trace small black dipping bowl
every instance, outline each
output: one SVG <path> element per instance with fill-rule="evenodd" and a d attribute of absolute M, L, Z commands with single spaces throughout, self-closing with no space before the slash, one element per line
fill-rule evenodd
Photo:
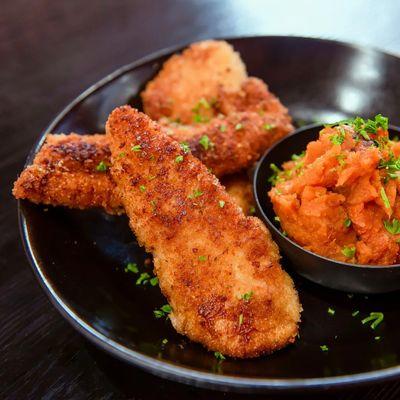
<path fill-rule="evenodd" d="M 302 276 L 314 282 L 327 287 L 348 292 L 363 293 L 381 293 L 394 291 L 400 289 L 400 264 L 390 266 L 364 265 L 346 263 L 327 258 L 311 252 L 303 248 L 289 238 L 283 235 L 278 224 L 274 219 L 275 215 L 272 204 L 267 193 L 270 189 L 271 185 L 268 180 L 272 173 L 269 165 L 274 162 L 278 167 L 284 162 L 291 159 L 291 154 L 297 154 L 304 150 L 309 142 L 318 139 L 322 124 L 304 126 L 283 139 L 268 150 L 257 164 L 254 175 L 254 184 L 253 189 L 258 212 L 269 228 L 275 241 L 291 263 L 293 269 Z M 390 126 L 388 133 L 392 136 L 400 134 L 400 128 Z"/>

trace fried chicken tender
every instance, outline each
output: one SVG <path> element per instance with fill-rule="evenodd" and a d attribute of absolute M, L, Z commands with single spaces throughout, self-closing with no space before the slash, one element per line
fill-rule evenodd
<path fill-rule="evenodd" d="M 143 104 L 145 113 L 153 119 L 157 120 L 163 117 L 168 117 L 173 120 L 179 119 L 182 123 L 191 123 L 193 119 L 193 110 L 201 98 L 211 102 L 217 97 L 218 91 L 221 87 L 234 91 L 238 89 L 247 76 L 246 69 L 238 53 L 227 42 L 210 40 L 192 44 L 180 54 L 174 55 L 165 62 L 161 70 L 155 78 L 147 84 L 146 88 L 142 95 Z"/>
<path fill-rule="evenodd" d="M 74 133 L 69 135 L 60 134 L 56 135 L 48 135 L 45 142 L 37 154 L 32 165 L 28 166 L 21 174 L 14 185 L 13 193 L 16 198 L 29 200 L 35 203 L 39 203 L 83 209 L 96 207 L 105 209 L 110 214 L 120 214 L 124 212 L 121 200 L 118 195 L 113 181 L 109 173 L 110 157 L 110 152 L 106 135 L 102 134 L 90 135 L 79 135 Z M 237 174 L 223 180 L 223 185 L 246 214 L 252 205 L 251 183 L 245 174 Z M 105 171 L 96 170 L 101 162 Z"/>
<path fill-rule="evenodd" d="M 301 308 L 292 280 L 280 267 L 278 249 L 267 230 L 257 218 L 245 216 L 217 180 L 198 159 L 183 150 L 179 144 L 163 132 L 159 125 L 143 114 L 125 105 L 113 111 L 109 117 L 106 127 L 112 155 L 111 175 L 121 194 L 123 204 L 130 221 L 130 225 L 138 240 L 154 257 L 154 264 L 160 287 L 172 308 L 170 318 L 175 330 L 208 348 L 232 357 L 245 358 L 255 357 L 281 348 L 294 341 L 297 334 Z M 140 146 L 140 151 L 132 151 L 132 146 Z M 120 157 L 122 151 L 126 156 Z"/>
<path fill-rule="evenodd" d="M 32 164 L 25 169 L 14 184 L 13 195 L 19 199 L 27 199 L 35 203 L 39 203 L 83 209 L 94 207 L 101 207 L 110 213 L 119 213 L 123 212 L 121 201 L 115 190 L 115 186 L 109 174 L 105 171 L 99 171 L 97 168 L 101 162 L 105 167 L 110 164 L 110 152 L 106 135 L 100 134 L 82 136 L 77 134 L 64 135 L 60 134 L 57 135 L 48 135 L 44 144 L 37 154 Z"/>
<path fill-rule="evenodd" d="M 254 213 L 254 209 L 255 203 L 252 189 L 252 185 L 251 181 L 245 172 L 244 172 L 224 177 L 220 180 L 226 191 L 238 206 L 242 209 L 243 213 L 247 215 L 251 215 Z"/>

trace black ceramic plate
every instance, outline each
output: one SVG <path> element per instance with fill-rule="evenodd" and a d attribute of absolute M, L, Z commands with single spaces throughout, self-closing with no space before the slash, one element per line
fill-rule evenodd
<path fill-rule="evenodd" d="M 252 360 L 227 360 L 220 363 L 201 346 L 190 342 L 175 332 L 168 321 L 153 318 L 153 310 L 166 303 L 157 287 L 136 286 L 134 276 L 124 272 L 125 263 L 132 261 L 142 266 L 146 255 L 136 242 L 125 217 L 113 217 L 98 211 L 81 211 L 39 206 L 26 202 L 20 202 L 20 220 L 23 239 L 29 259 L 39 280 L 57 309 L 85 336 L 110 353 L 160 376 L 204 387 L 248 391 L 280 389 L 321 388 L 369 382 L 400 376 L 400 324 L 399 293 L 367 297 L 329 290 L 294 276 L 304 309 L 299 338 L 296 343 L 272 355 Z M 264 79 L 287 106 L 297 123 L 316 120 L 331 121 L 358 114 L 369 116 L 379 112 L 389 116 L 392 123 L 399 125 L 398 102 L 400 94 L 400 59 L 377 51 L 358 48 L 330 41 L 290 37 L 252 37 L 230 40 L 247 64 L 249 74 Z M 155 74 L 163 61 L 172 53 L 168 50 L 118 70 L 88 90 L 67 107 L 48 128 L 47 132 L 102 132 L 108 115 L 114 107 L 127 103 L 140 107 L 139 92 L 147 80 Z M 361 319 L 373 311 L 384 312 L 384 322 L 374 331 L 367 325 L 362 325 Z M 328 307 L 335 309 L 335 315 L 328 315 Z M 283 266 L 289 270 L 291 266 L 283 259 Z M 328 346 L 329 351 L 321 351 L 322 344 Z M 40 140 L 27 162 L 41 144 Z M 168 338 L 168 344 L 162 345 L 163 338 Z M 352 317 L 354 310 L 359 310 L 359 315 Z"/>

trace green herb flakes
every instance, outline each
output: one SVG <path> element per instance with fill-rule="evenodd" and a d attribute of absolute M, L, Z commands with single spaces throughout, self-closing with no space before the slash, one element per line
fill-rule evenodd
<path fill-rule="evenodd" d="M 241 123 L 237 123 L 235 126 L 235 130 L 239 130 L 243 129 L 243 124 Z"/>
<path fill-rule="evenodd" d="M 131 146 L 131 150 L 134 152 L 140 152 L 142 148 L 140 144 L 136 144 L 138 145 L 133 145 Z"/>
<path fill-rule="evenodd" d="M 218 203 L 220 208 L 224 208 L 225 204 L 225 201 L 223 200 L 219 200 L 219 202 Z"/>
<path fill-rule="evenodd" d="M 385 190 L 383 186 L 382 186 L 380 190 L 380 192 L 381 198 L 386 208 L 391 209 L 390 203 Z"/>
<path fill-rule="evenodd" d="M 131 263 L 128 263 L 124 269 L 125 272 L 130 272 L 135 273 L 135 274 L 139 272 L 137 264 L 135 263 L 129 262 Z"/>
<path fill-rule="evenodd" d="M 108 168 L 108 167 L 104 161 L 102 161 L 96 166 L 96 170 L 100 172 L 105 172 Z"/>
<path fill-rule="evenodd" d="M 175 159 L 175 162 L 178 163 L 179 163 L 183 162 L 184 157 L 182 155 L 178 155 Z"/>
<path fill-rule="evenodd" d="M 208 149 L 213 147 L 214 145 L 210 140 L 208 136 L 206 135 L 204 135 L 200 138 L 199 143 L 203 148 L 203 149 L 207 151 Z"/>
<path fill-rule="evenodd" d="M 203 262 L 207 261 L 208 257 L 204 255 L 200 255 L 202 256 L 198 256 L 198 260 L 201 262 Z"/>
<path fill-rule="evenodd" d="M 272 186 L 275 186 L 277 182 L 279 182 L 281 179 L 279 175 L 283 172 L 280 168 L 275 165 L 277 164 L 271 163 L 270 165 L 270 169 L 274 172 L 273 173 L 268 179 L 268 182 L 270 182 Z"/>
<path fill-rule="evenodd" d="M 342 252 L 343 255 L 348 258 L 353 258 L 356 252 L 356 250 L 354 246 L 344 246 L 341 252 Z"/>
<path fill-rule="evenodd" d="M 214 354 L 215 358 L 219 361 L 222 361 L 226 359 L 225 357 L 222 353 L 218 352 L 214 352 Z"/>
<path fill-rule="evenodd" d="M 169 315 L 172 311 L 172 309 L 170 305 L 169 304 L 165 304 L 158 310 L 154 310 L 153 312 L 155 317 L 157 318 L 168 317 L 168 313 Z"/>
<path fill-rule="evenodd" d="M 179 144 L 181 145 L 180 146 L 184 153 L 186 154 L 190 152 L 190 148 L 188 144 L 189 143 L 183 142 Z"/>
<path fill-rule="evenodd" d="M 250 301 L 253 296 L 253 291 L 249 291 L 251 292 L 244 293 L 241 297 L 241 299 L 242 299 L 247 302 Z"/>
<path fill-rule="evenodd" d="M 352 317 L 357 317 L 355 316 L 359 315 L 360 311 L 358 310 L 354 310 L 356 311 L 352 312 L 351 316 L 352 314 Z"/>
<path fill-rule="evenodd" d="M 329 349 L 327 345 L 321 345 L 320 347 L 321 351 L 325 352 L 329 351 Z"/>
<path fill-rule="evenodd" d="M 268 131 L 274 129 L 275 127 L 275 125 L 266 123 L 263 125 L 263 129 Z"/>
<path fill-rule="evenodd" d="M 146 272 L 142 273 L 141 273 L 139 277 L 136 281 L 136 285 L 142 285 L 147 284 L 150 278 L 150 275 Z"/>
<path fill-rule="evenodd" d="M 384 226 L 385 228 L 390 234 L 395 235 L 400 234 L 400 221 L 394 218 L 392 221 L 383 221 Z"/>
<path fill-rule="evenodd" d="M 159 281 L 158 282 L 158 277 L 155 277 L 151 278 L 149 282 L 150 282 L 151 286 L 155 286 L 157 285 Z"/>
<path fill-rule="evenodd" d="M 146 190 L 146 186 L 142 185 L 140 185 L 139 188 L 141 192 L 145 192 Z"/>
<path fill-rule="evenodd" d="M 352 223 L 351 219 L 347 218 L 344 220 L 344 225 L 347 229 L 348 228 L 352 225 Z"/>
<path fill-rule="evenodd" d="M 369 322 L 373 321 L 371 325 L 370 326 L 373 330 L 382 322 L 384 318 L 384 314 L 381 312 L 371 312 L 369 316 L 365 318 L 361 321 L 363 325 Z"/>
<path fill-rule="evenodd" d="M 193 193 L 189 195 L 188 198 L 193 199 L 197 198 L 203 195 L 204 194 L 201 190 L 197 189 L 196 189 L 192 192 Z"/>
<path fill-rule="evenodd" d="M 334 314 L 335 316 L 335 310 L 334 309 L 329 307 L 327 311 L 329 315 L 333 316 Z"/>

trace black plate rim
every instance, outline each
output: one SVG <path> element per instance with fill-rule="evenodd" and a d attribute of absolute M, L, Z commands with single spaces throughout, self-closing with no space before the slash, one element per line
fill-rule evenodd
<path fill-rule="evenodd" d="M 127 348 L 108 338 L 85 323 L 59 296 L 46 278 L 38 260 L 36 259 L 30 243 L 27 223 L 21 207 L 22 201 L 18 200 L 17 210 L 20 233 L 25 253 L 36 277 L 51 302 L 65 319 L 84 336 L 100 348 L 125 361 L 163 378 L 167 378 L 175 381 L 200 387 L 222 390 L 233 390 L 242 392 L 277 391 L 288 391 L 322 389 L 345 387 L 393 379 L 400 376 L 400 365 L 379 370 L 349 375 L 322 378 L 288 379 L 246 378 L 216 374 L 199 371 L 158 360 Z M 47 135 L 72 109 L 97 90 L 126 73 L 149 62 L 155 62 L 161 57 L 172 54 L 187 47 L 190 42 L 159 50 L 117 69 L 95 83 L 70 102 L 51 122 L 34 145 L 27 158 L 25 166 L 29 165 Z M 261 35 L 235 36 L 225 37 L 221 35 L 214 39 L 227 41 L 265 38 L 274 39 L 289 38 L 295 40 L 315 41 L 334 44 L 345 48 L 363 52 L 373 52 L 400 60 L 396 55 L 370 47 L 328 39 L 290 35 Z M 203 37 L 197 40 L 205 40 Z"/>
<path fill-rule="evenodd" d="M 279 236 L 300 250 L 319 259 L 332 262 L 336 264 L 335 266 L 348 267 L 359 269 L 380 269 L 385 268 L 385 270 L 396 270 L 400 269 L 400 263 L 386 266 L 378 265 L 368 265 L 349 263 L 328 258 L 322 255 L 313 252 L 304 248 L 287 236 L 284 236 L 280 230 L 276 227 L 267 215 L 262 205 L 261 196 L 257 189 L 257 185 L 253 184 L 253 193 L 257 208 L 267 222 L 270 229 L 273 229 Z M 288 136 L 284 137 L 269 148 L 257 162 L 253 176 L 254 182 L 257 182 L 261 169 L 264 168 L 265 160 L 269 155 L 277 147 L 293 136 L 301 134 L 306 131 L 324 126 L 324 124 L 318 123 L 306 125 L 297 129 Z M 389 128 L 400 133 L 400 127 L 389 124 Z"/>

